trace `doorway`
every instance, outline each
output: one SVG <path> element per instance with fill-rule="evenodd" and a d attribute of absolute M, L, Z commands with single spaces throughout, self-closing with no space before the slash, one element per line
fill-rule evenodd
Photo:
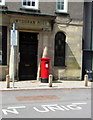
<path fill-rule="evenodd" d="M 37 55 L 38 41 L 37 39 L 38 33 L 24 32 L 19 32 L 19 49 L 20 55 L 19 70 L 19 80 L 36 80 L 37 72 Z"/>

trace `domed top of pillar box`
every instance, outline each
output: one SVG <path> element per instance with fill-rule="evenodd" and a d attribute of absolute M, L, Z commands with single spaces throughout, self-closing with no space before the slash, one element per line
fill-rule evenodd
<path fill-rule="evenodd" d="M 45 58 L 40 58 L 42 62 L 43 61 L 49 61 L 51 59 L 48 57 L 43 57 Z"/>

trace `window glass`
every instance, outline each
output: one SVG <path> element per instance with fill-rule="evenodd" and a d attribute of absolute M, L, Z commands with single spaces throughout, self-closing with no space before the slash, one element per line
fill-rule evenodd
<path fill-rule="evenodd" d="M 92 51 L 93 49 L 93 1 L 92 4 L 92 36 L 91 34 L 92 38 Z M 92 54 L 92 71 L 93 69 L 93 52 Z"/>
<path fill-rule="evenodd" d="M 0 5 L 5 5 L 5 0 L 0 0 Z"/>
<path fill-rule="evenodd" d="M 2 28 L 0 26 L 0 66 L 2 63 Z"/>
<path fill-rule="evenodd" d="M 35 6 L 35 1 L 32 1 L 32 6 Z"/>
<path fill-rule="evenodd" d="M 7 27 L 3 26 L 2 28 L 0 25 L 0 66 L 2 64 L 3 65 L 7 65 Z"/>
<path fill-rule="evenodd" d="M 93 54 L 92 56 L 92 71 L 93 69 Z"/>
<path fill-rule="evenodd" d="M 65 66 L 65 41 L 66 37 L 64 33 L 62 32 L 58 32 L 55 37 L 55 51 L 54 64 L 56 66 Z"/>

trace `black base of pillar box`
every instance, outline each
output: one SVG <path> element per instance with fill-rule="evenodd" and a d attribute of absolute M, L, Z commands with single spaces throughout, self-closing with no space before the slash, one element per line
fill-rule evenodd
<path fill-rule="evenodd" d="M 41 78 L 41 82 L 44 83 L 48 83 L 48 78 Z"/>

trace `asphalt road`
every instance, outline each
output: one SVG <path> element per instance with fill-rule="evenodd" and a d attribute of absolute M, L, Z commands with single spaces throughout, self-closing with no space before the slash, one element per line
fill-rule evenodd
<path fill-rule="evenodd" d="M 25 91 L 2 91 L 2 118 L 91 118 L 91 89 L 74 89 L 68 90 L 70 89 L 65 90 L 61 89 L 62 90 L 35 90 L 29 91 L 31 90 Z"/>

